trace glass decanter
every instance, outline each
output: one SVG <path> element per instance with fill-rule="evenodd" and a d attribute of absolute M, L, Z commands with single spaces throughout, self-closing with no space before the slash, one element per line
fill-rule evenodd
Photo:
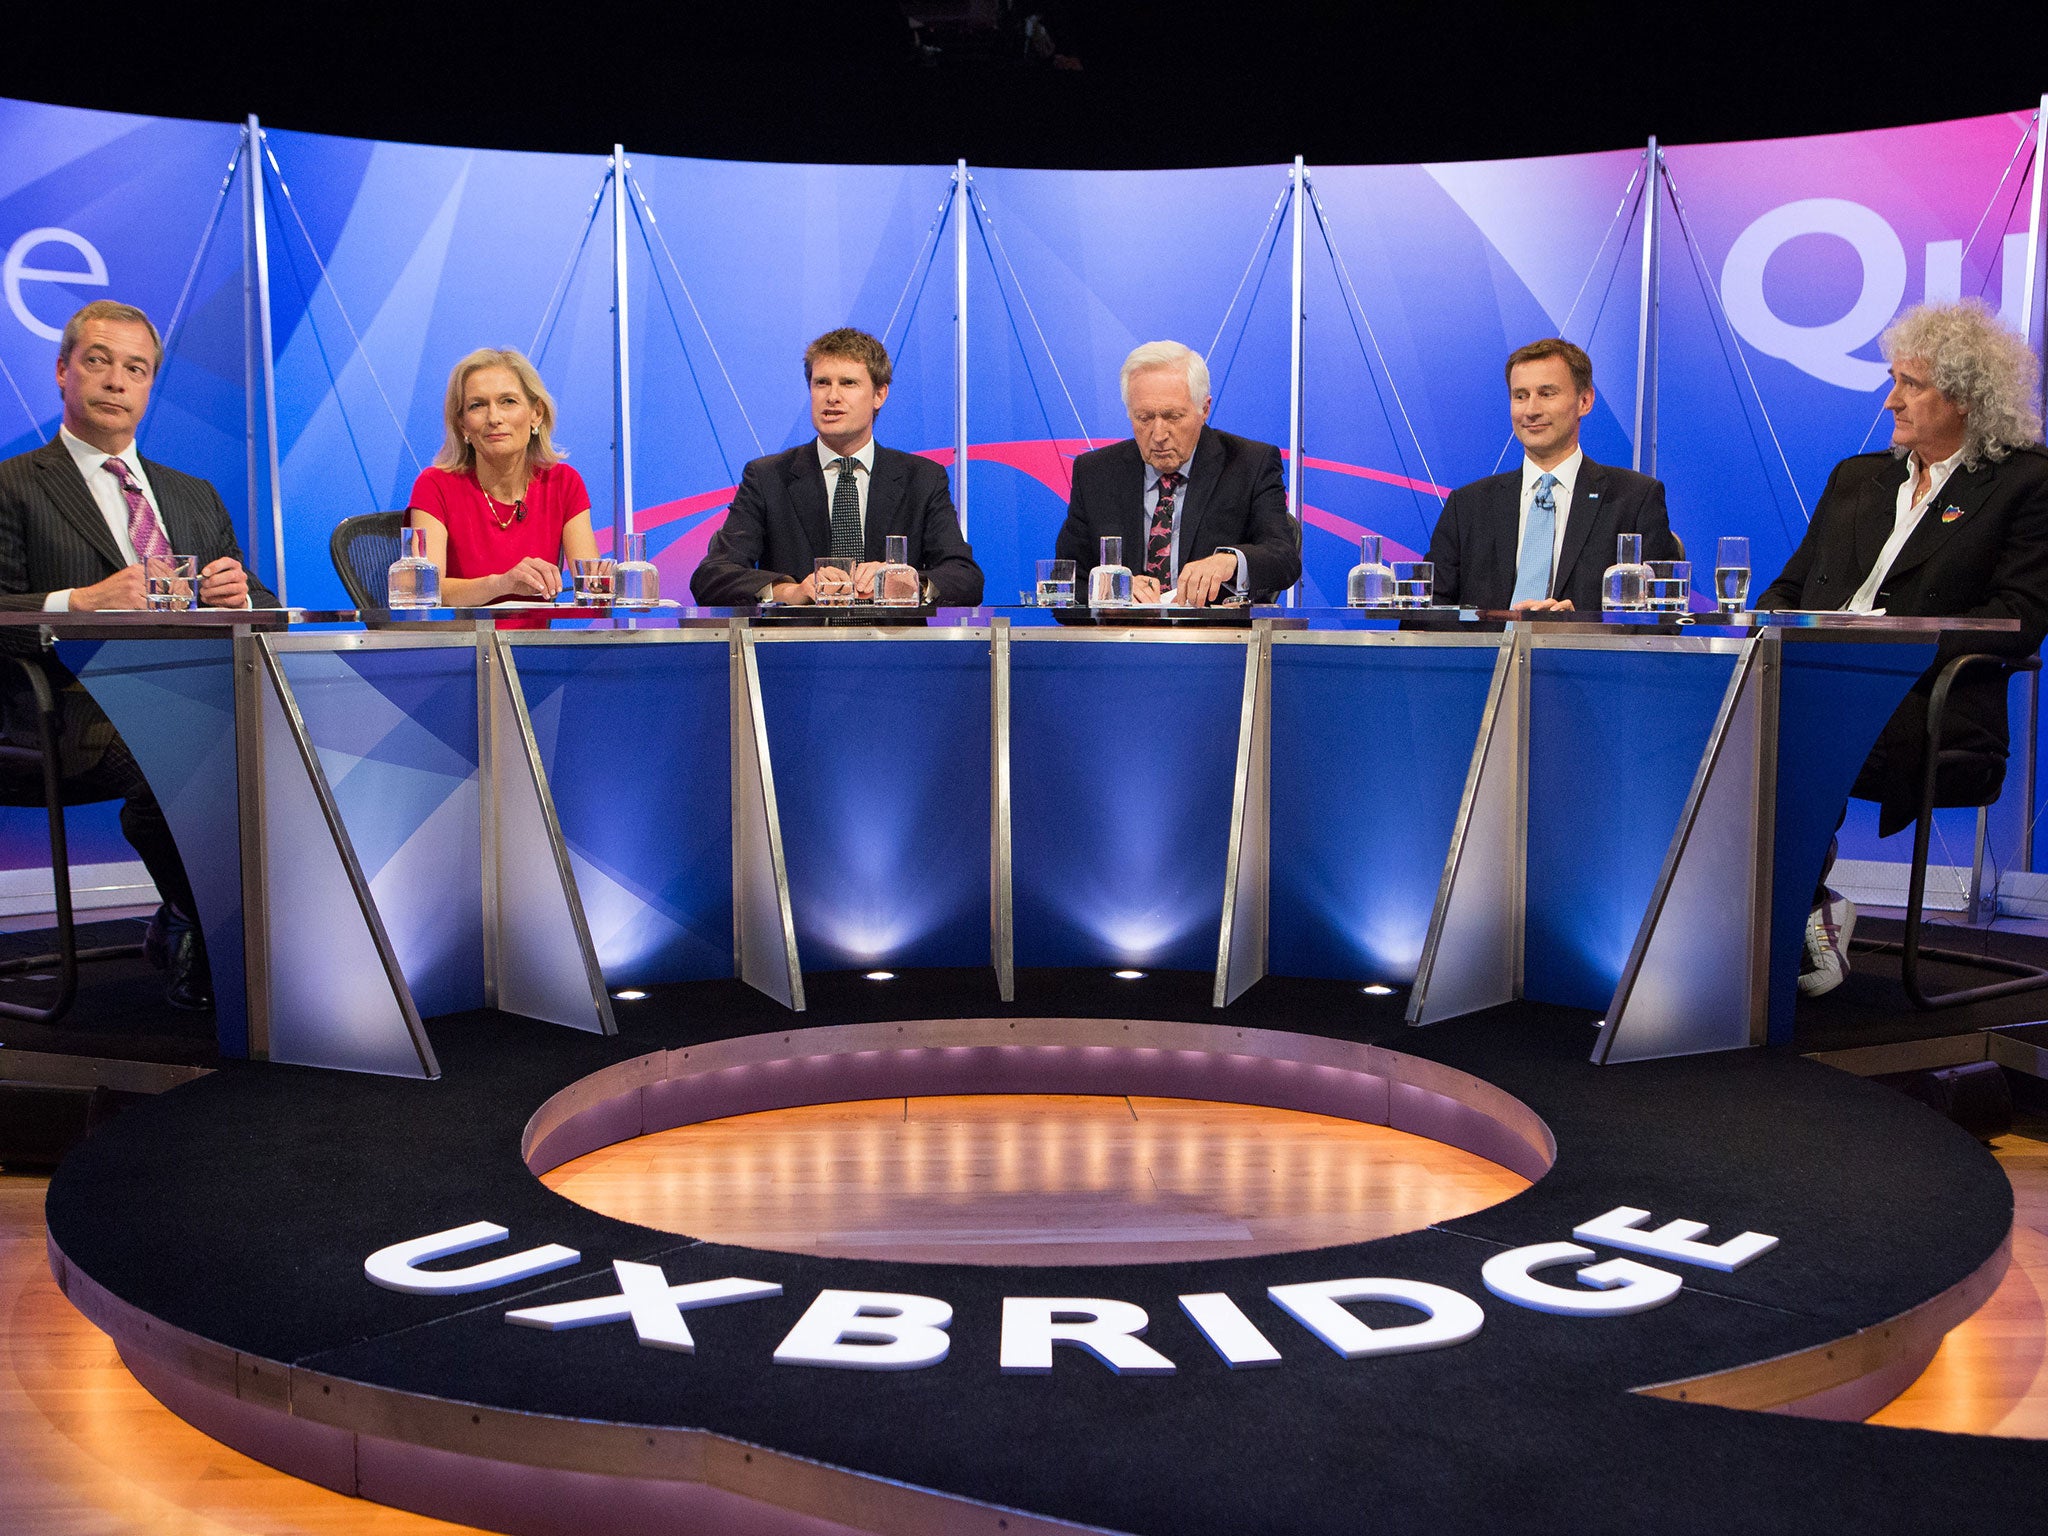
<path fill-rule="evenodd" d="M 440 571 L 427 556 L 425 529 L 404 526 L 399 531 L 399 558 L 388 567 L 386 605 L 389 610 L 431 609 L 440 603 Z"/>
<path fill-rule="evenodd" d="M 885 537 L 885 562 L 874 578 L 873 601 L 879 605 L 916 607 L 921 599 L 921 579 L 916 569 L 908 563 L 908 537 L 904 535 L 890 535 Z"/>
<path fill-rule="evenodd" d="M 1099 543 L 1099 561 L 1089 574 L 1089 603 L 1095 607 L 1129 606 L 1132 601 L 1132 572 L 1123 562 L 1122 536 L 1103 536 Z"/>
<path fill-rule="evenodd" d="M 1393 571 L 1381 559 L 1381 536 L 1365 534 L 1360 541 L 1359 563 L 1351 569 L 1347 582 L 1347 605 L 1355 607 L 1389 607 L 1393 601 Z"/>
<path fill-rule="evenodd" d="M 1617 536 L 1617 562 L 1607 569 L 1602 578 L 1602 611 L 1647 611 L 1649 607 L 1648 588 L 1650 569 L 1641 559 L 1641 535 L 1621 534 Z"/>
<path fill-rule="evenodd" d="M 619 557 L 614 572 L 614 607 L 641 608 L 655 606 L 659 601 L 659 578 L 657 569 L 647 558 L 645 533 L 633 532 L 622 535 L 619 548 Z"/>

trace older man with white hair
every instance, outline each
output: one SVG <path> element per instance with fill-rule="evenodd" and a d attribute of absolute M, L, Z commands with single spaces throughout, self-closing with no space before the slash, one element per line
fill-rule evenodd
<path fill-rule="evenodd" d="M 1944 664 L 1967 650 L 2029 656 L 2048 634 L 2048 456 L 2033 395 L 2039 366 L 2024 342 L 1977 301 L 1913 308 L 1887 329 L 1879 342 L 1893 383 L 1885 405 L 1895 416 L 1890 449 L 1845 459 L 1833 471 L 1802 540 L 1782 572 L 1757 599 L 1756 608 L 1880 612 L 1895 616 L 2017 619 L 2018 633 L 1944 638 L 1936 658 L 1883 730 L 1851 793 L 1880 803 L 1880 835 L 1901 830 L 1916 814 L 1926 761 L 1927 716 L 1934 682 Z M 1940 750 L 1969 752 L 1992 776 L 1973 788 L 1989 796 L 1999 788 L 2008 741 L 2006 680 L 1990 668 L 1961 673 L 1948 699 Z M 1800 988 L 1811 996 L 1840 983 L 1856 909 L 1825 886 L 1825 870 L 1809 924 Z"/>
<path fill-rule="evenodd" d="M 1236 599 L 1265 602 L 1300 578 L 1301 530 L 1289 514 L 1279 448 L 1209 428 L 1210 374 L 1201 355 L 1175 341 L 1155 341 L 1134 348 L 1123 364 L 1119 383 L 1134 437 L 1076 458 L 1067 518 L 1058 535 L 1056 556 L 1075 561 L 1084 587 L 1103 535 L 1122 536 L 1125 565 L 1133 571 L 1133 599 L 1154 604 L 1170 593 L 1176 603 L 1198 606 Z"/>

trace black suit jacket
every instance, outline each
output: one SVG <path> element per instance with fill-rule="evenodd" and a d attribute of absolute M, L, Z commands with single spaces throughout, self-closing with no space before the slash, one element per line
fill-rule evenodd
<path fill-rule="evenodd" d="M 1598 464 L 1589 457 L 1582 459 L 1548 596 L 1570 600 L 1577 611 L 1600 612 L 1602 575 L 1615 561 L 1617 535 L 1641 534 L 1644 561 L 1681 558 L 1678 543 L 1670 534 L 1662 482 L 1628 469 Z M 1434 564 L 1435 601 L 1501 611 L 1511 606 L 1518 562 L 1522 467 L 1485 478 L 1451 492 L 1437 521 L 1427 556 Z"/>
<path fill-rule="evenodd" d="M 92 585 L 116 573 L 125 563 L 107 523 L 62 439 L 55 438 L 39 448 L 0 463 L 0 608 L 39 611 L 51 591 Z M 243 560 L 226 508 L 210 483 L 146 458 L 142 461 L 165 533 L 177 553 L 197 555 L 200 568 L 223 556 Z M 67 775 L 83 774 L 96 764 L 114 735 L 103 714 L 63 668 L 51 660 L 47 665 L 60 696 L 63 768 Z M 36 741 L 29 687 L 12 665 L 0 666 L 0 708 L 6 738 L 19 744 Z M 14 654 L 39 654 L 34 628 L 0 632 L 0 648 Z M 276 598 L 251 572 L 248 589 L 254 606 L 276 606 Z"/>
<path fill-rule="evenodd" d="M 39 448 L 0 463 L 0 607 L 38 610 L 49 592 L 94 584 L 116 573 L 125 563 L 105 519 L 63 441 L 56 438 Z M 226 510 L 211 483 L 146 458 L 143 463 L 164 529 L 176 553 L 197 555 L 200 567 L 224 556 L 242 562 L 242 553 Z M 254 606 L 276 606 L 275 596 L 251 573 L 248 581 Z"/>
<path fill-rule="evenodd" d="M 703 606 L 745 606 L 757 603 L 764 584 L 800 580 L 812 574 L 815 559 L 830 554 L 830 513 L 815 439 L 748 463 L 722 526 L 691 578 L 692 595 Z M 909 538 L 909 563 L 923 573 L 939 606 L 976 606 L 982 598 L 983 575 L 961 533 L 945 470 L 929 459 L 877 445 L 865 513 L 865 559 L 883 560 L 887 536 L 903 535 Z"/>
<path fill-rule="evenodd" d="M 1279 448 L 1204 426 L 1198 439 L 1181 517 L 1179 563 L 1183 565 L 1230 547 L 1243 553 L 1253 601 L 1269 601 L 1301 575 L 1301 534 L 1289 510 Z M 1125 564 L 1135 571 L 1143 568 L 1148 529 L 1144 507 L 1145 463 L 1134 440 L 1127 439 L 1075 458 L 1068 514 L 1056 540 L 1055 557 L 1075 560 L 1082 585 L 1097 562 L 1100 537 L 1122 536 Z"/>
<path fill-rule="evenodd" d="M 1924 766 L 1926 711 L 1936 673 L 1954 655 L 1975 651 L 2026 656 L 2039 648 L 2048 629 L 2048 451 L 2032 446 L 2013 450 L 2005 459 L 1952 473 L 1901 548 L 1873 602 L 1889 614 L 1908 617 L 1978 617 L 2018 619 L 2017 634 L 1943 638 L 1936 660 L 1886 726 L 1854 792 L 1882 803 L 1881 829 L 1886 835 L 1904 825 L 1917 805 Z M 1895 525 L 1897 492 L 1908 472 L 1908 460 L 1885 451 L 1845 459 L 1833 470 L 1801 542 L 1780 574 L 1755 601 L 1757 609 L 1839 610 L 1864 582 Z M 2008 742 L 2006 682 L 1987 670 L 1971 669 L 1952 690 L 1941 747 L 2003 756 Z"/>

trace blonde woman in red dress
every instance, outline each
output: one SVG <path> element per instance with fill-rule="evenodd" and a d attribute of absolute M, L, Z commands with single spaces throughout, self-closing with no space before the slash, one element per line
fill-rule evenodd
<path fill-rule="evenodd" d="M 426 530 L 427 555 L 442 572 L 442 601 L 450 607 L 479 607 L 506 600 L 550 601 L 560 592 L 562 561 L 598 557 L 586 485 L 551 442 L 556 415 L 552 399 L 532 365 L 515 349 L 479 349 L 459 362 L 450 376 L 445 403 L 446 440 L 433 465 L 419 474 L 408 501 L 410 525 Z"/>

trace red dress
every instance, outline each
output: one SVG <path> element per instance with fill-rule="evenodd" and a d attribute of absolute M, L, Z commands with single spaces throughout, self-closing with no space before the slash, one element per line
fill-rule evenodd
<path fill-rule="evenodd" d="M 503 503 L 489 504 L 472 468 L 457 473 L 430 467 L 418 475 L 407 505 L 430 514 L 442 523 L 447 531 L 445 576 L 452 578 L 486 577 L 503 573 L 529 555 L 557 565 L 562 560 L 562 532 L 566 523 L 590 508 L 589 495 L 576 469 L 559 462 L 534 474 L 524 495 L 524 518 L 515 518 Z"/>

